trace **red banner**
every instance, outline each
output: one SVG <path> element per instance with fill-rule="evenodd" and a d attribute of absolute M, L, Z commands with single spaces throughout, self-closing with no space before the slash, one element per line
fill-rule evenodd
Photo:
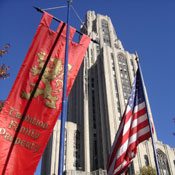
<path fill-rule="evenodd" d="M 61 111 L 64 64 L 66 35 L 66 24 L 64 28 L 63 22 L 60 23 L 56 32 L 50 29 L 49 27 L 52 20 L 52 16 L 45 12 L 41 20 L 31 46 L 18 74 L 17 78 L 0 114 L 0 174 L 11 175 L 16 175 L 21 174 L 30 175 L 34 174 L 35 170 L 56 122 Z M 86 51 L 90 41 L 89 37 L 83 35 L 79 43 L 72 42 L 72 39 L 76 30 L 72 27 L 70 28 L 69 49 L 68 76 L 67 89 L 67 95 L 68 95 L 76 77 Z M 47 58 L 50 58 L 35 93 L 29 106 L 29 100 L 31 96 L 32 92 L 35 87 Z M 16 131 L 21 120 L 23 117 L 23 121 L 18 133 L 15 136 Z M 59 34 L 60 32 L 56 46 L 54 43 L 56 38 Z M 25 112 L 27 104 L 29 109 Z M 54 46 L 53 52 L 51 51 Z M 13 141 L 15 145 L 12 145 Z"/>

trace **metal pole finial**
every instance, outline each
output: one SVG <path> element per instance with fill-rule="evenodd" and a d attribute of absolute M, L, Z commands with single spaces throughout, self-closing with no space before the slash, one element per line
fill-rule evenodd
<path fill-rule="evenodd" d="M 73 0 L 67 0 L 68 3 L 72 3 Z"/>
<path fill-rule="evenodd" d="M 135 59 L 138 65 L 139 59 L 139 57 L 137 51 L 135 51 L 136 58 Z"/>

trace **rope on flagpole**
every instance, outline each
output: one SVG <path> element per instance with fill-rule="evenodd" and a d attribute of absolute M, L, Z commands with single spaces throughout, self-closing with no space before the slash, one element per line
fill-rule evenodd
<path fill-rule="evenodd" d="M 75 14 L 79 20 L 82 25 L 86 30 L 87 32 L 87 29 L 84 23 L 81 19 L 77 12 L 73 6 L 72 4 L 71 7 L 73 10 Z"/>
<path fill-rule="evenodd" d="M 149 124 L 151 135 L 152 145 L 153 147 L 153 151 L 155 162 L 157 175 L 160 175 L 160 173 L 158 161 L 156 150 L 155 141 L 153 137 L 152 125 L 151 122 L 149 112 L 147 111 L 148 118 Z M 146 89 L 144 81 L 142 72 L 141 67 L 139 62 L 139 58 L 137 52 L 135 53 L 136 57 L 136 63 L 137 61 L 138 68 L 140 72 L 141 80 L 143 87 L 144 96 L 146 97 Z M 148 102 L 146 98 L 145 97 L 146 107 L 148 110 Z"/>
<path fill-rule="evenodd" d="M 84 28 L 88 34 L 87 26 L 86 28 L 86 26 L 84 22 L 83 22 L 78 14 L 78 13 L 73 6 L 72 4 L 71 7 L 73 10 L 75 14 L 79 20 L 82 25 L 83 26 L 81 28 L 85 27 Z M 87 35 L 90 37 L 92 33 L 92 31 Z M 98 44 L 97 42 L 96 44 Z"/>
<path fill-rule="evenodd" d="M 54 7 L 42 9 L 40 10 L 46 11 L 58 9 L 65 8 L 68 6 L 56 6 L 58 7 Z"/>

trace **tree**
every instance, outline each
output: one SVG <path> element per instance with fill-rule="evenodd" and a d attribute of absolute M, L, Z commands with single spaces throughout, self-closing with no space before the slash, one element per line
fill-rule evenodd
<path fill-rule="evenodd" d="M 2 110 L 4 103 L 3 101 L 0 101 L 0 112 Z"/>
<path fill-rule="evenodd" d="M 156 175 L 156 170 L 150 166 L 145 166 L 143 167 L 142 167 L 139 174 L 137 175 Z"/>
<path fill-rule="evenodd" d="M 10 75 L 7 71 L 9 70 L 9 66 L 7 66 L 3 63 L 4 64 L 0 64 L 0 79 L 4 79 L 10 76 Z M 8 50 L 10 46 L 10 44 L 5 44 L 1 50 L 0 48 L 0 57 L 1 57 L 7 53 L 8 53 Z"/>

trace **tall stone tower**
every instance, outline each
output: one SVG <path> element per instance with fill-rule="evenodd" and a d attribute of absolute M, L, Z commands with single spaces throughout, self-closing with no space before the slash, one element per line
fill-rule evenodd
<path fill-rule="evenodd" d="M 117 36 L 111 20 L 108 16 L 97 14 L 93 11 L 88 11 L 86 17 L 85 26 L 81 30 L 95 40 L 99 42 L 99 44 L 91 42 L 75 83 L 69 97 L 68 113 L 68 117 L 66 125 L 65 137 L 65 166 L 64 166 L 66 174 L 101 174 L 106 174 L 106 167 L 108 155 L 109 153 L 117 131 L 131 90 L 131 86 L 137 69 L 136 56 L 135 52 L 132 54 L 125 50 L 121 42 Z M 53 134 L 43 156 L 42 165 L 42 175 L 56 175 L 58 171 L 59 141 L 59 133 L 60 121 L 58 121 L 54 129 Z M 141 167 L 150 165 L 150 166 L 155 167 L 151 141 L 146 141 L 138 146 L 138 153 L 132 164 L 128 173 L 132 175 L 140 171 Z M 154 131 L 154 138 L 159 147 L 158 151 L 161 152 L 160 157 L 166 154 L 167 155 L 164 160 L 166 162 L 166 166 L 162 168 L 162 172 L 167 172 L 173 174 L 175 155 L 175 151 L 167 146 L 160 143 L 157 139 L 156 131 Z M 153 120 L 147 95 L 146 98 L 148 105 L 148 111 L 152 121 L 154 124 Z"/>

